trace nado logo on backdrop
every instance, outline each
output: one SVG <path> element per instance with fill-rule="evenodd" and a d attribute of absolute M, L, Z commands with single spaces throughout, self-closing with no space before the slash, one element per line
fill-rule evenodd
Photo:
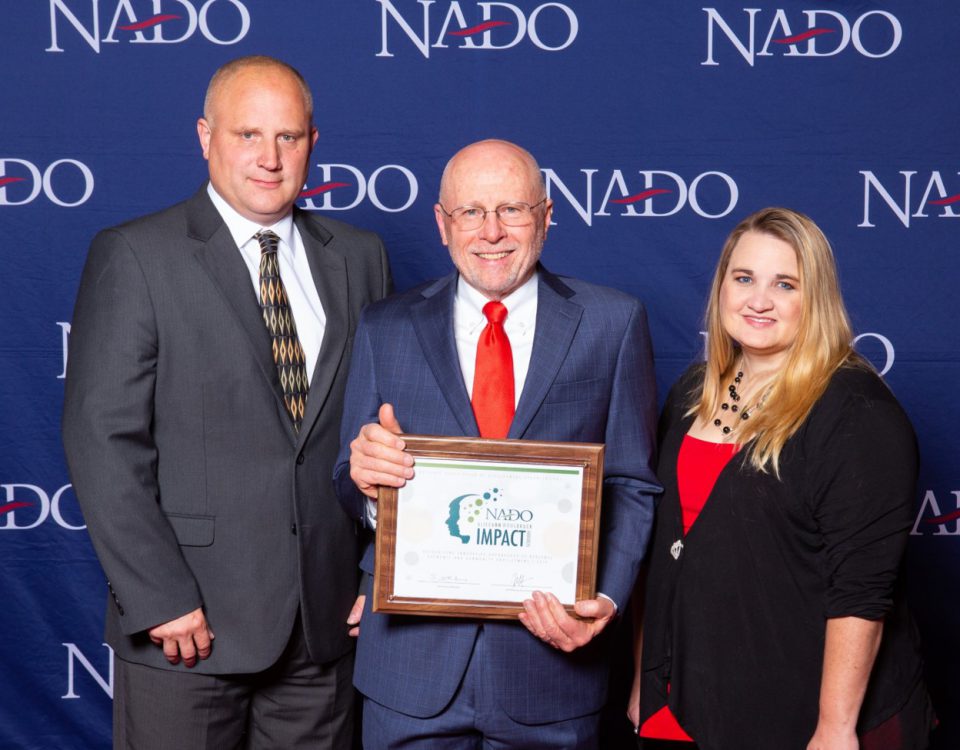
<path fill-rule="evenodd" d="M 250 29 L 250 13 L 241 0 L 103 0 L 49 0 L 50 18 L 50 45 L 45 52 L 63 52 L 61 33 L 67 45 L 79 40 L 99 54 L 103 43 L 156 44 L 173 44 L 185 42 L 198 34 L 208 42 L 219 45 L 232 45 L 243 39 Z"/>
<path fill-rule="evenodd" d="M 915 170 L 902 170 L 895 176 L 885 173 L 879 176 L 871 170 L 861 170 L 860 174 L 863 178 L 863 209 L 862 220 L 857 226 L 863 228 L 874 228 L 878 216 L 892 217 L 909 229 L 913 220 L 932 218 L 960 218 L 960 172 L 934 170 L 929 172 L 919 172 Z"/>
<path fill-rule="evenodd" d="M 837 56 L 845 52 L 858 54 L 868 58 L 884 58 L 893 54 L 900 45 L 903 36 L 902 25 L 896 16 L 886 11 L 874 10 L 858 15 L 823 9 L 796 10 L 748 8 L 721 13 L 715 8 L 703 8 L 707 16 L 707 54 L 701 65 L 720 65 L 718 54 L 721 60 L 729 59 L 728 52 L 733 51 L 752 67 L 758 57 L 820 58 Z"/>
<path fill-rule="evenodd" d="M 367 171 L 346 163 L 322 163 L 314 165 L 320 172 L 320 183 L 309 181 L 299 197 L 304 200 L 303 208 L 308 210 L 343 211 L 355 208 L 366 199 L 379 210 L 390 213 L 405 211 L 416 201 L 419 191 L 418 179 L 409 168 L 398 164 L 386 164 Z"/>
<path fill-rule="evenodd" d="M 564 216 L 563 206 L 569 206 L 586 225 L 591 226 L 596 217 L 618 216 L 640 218 L 665 218 L 686 210 L 703 218 L 714 219 L 725 217 L 735 209 L 739 199 L 739 188 L 733 177 L 721 171 L 690 172 L 682 174 L 667 170 L 619 170 L 580 169 L 577 177 L 566 173 L 563 177 L 556 171 L 549 168 L 542 169 L 548 195 L 556 202 L 553 225 Z"/>
<path fill-rule="evenodd" d="M 82 205 L 91 197 L 94 187 L 94 177 L 89 167 L 78 160 L 66 158 L 56 160 L 48 164 L 37 164 L 25 159 L 9 157 L 0 157 L 0 206 L 18 206 L 32 203 L 42 195 L 51 202 L 62 207 L 74 207 Z"/>
<path fill-rule="evenodd" d="M 36 484 L 0 484 L 0 531 L 22 531 L 36 528 L 48 520 L 60 527 L 72 531 L 80 531 L 86 528 L 71 484 L 61 486 L 51 493 Z"/>
<path fill-rule="evenodd" d="M 519 4 L 504 2 L 439 2 L 430 0 L 375 0 L 381 7 L 381 47 L 376 57 L 394 57 L 394 49 L 415 49 L 425 58 L 430 58 L 432 51 L 446 49 L 471 50 L 507 50 L 525 43 L 547 52 L 558 52 L 566 49 L 574 43 L 579 31 L 579 18 L 569 6 L 556 2 L 530 2 Z"/>
<path fill-rule="evenodd" d="M 960 536 L 960 490 L 936 493 L 932 489 L 928 489 L 924 494 L 912 528 L 910 533 L 914 536 Z"/>
<path fill-rule="evenodd" d="M 858 352 L 870 362 L 881 376 L 887 375 L 893 368 L 896 357 L 894 345 L 890 338 L 878 332 L 864 332 L 859 334 L 853 339 L 852 344 L 856 347 Z M 700 330 L 699 334 L 704 340 L 705 345 L 708 335 L 706 331 Z"/>

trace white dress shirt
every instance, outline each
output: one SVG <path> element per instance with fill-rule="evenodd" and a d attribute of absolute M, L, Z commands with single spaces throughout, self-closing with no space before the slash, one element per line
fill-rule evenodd
<path fill-rule="evenodd" d="M 249 271 L 256 298 L 259 304 L 260 296 L 260 277 L 259 273 L 261 254 L 260 246 L 254 235 L 263 229 L 269 229 L 279 237 L 278 258 L 280 273 L 297 330 L 298 337 L 304 352 L 308 382 L 311 382 L 325 329 L 326 317 L 315 285 L 302 239 L 292 219 L 292 213 L 270 226 L 264 227 L 242 216 L 225 201 L 208 182 L 208 194 L 224 221 Z"/>
<path fill-rule="evenodd" d="M 529 367 L 534 337 L 538 296 L 538 277 L 535 272 L 531 278 L 508 296 L 500 300 L 507 309 L 507 316 L 504 322 L 504 328 L 509 339 L 513 358 L 515 407 L 519 401 Z M 488 322 L 482 311 L 485 304 L 490 301 L 460 276 L 454 303 L 454 328 L 456 344 L 461 371 L 468 395 L 472 396 L 478 340 Z"/>

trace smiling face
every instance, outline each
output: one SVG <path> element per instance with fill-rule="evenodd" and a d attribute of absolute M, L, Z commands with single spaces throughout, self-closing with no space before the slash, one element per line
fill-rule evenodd
<path fill-rule="evenodd" d="M 790 244 L 771 235 L 749 230 L 741 236 L 733 250 L 720 288 L 719 309 L 722 326 L 726 333 L 740 344 L 744 357 L 759 364 L 762 358 L 764 368 L 778 364 L 786 358 L 788 350 L 797 338 L 801 320 L 802 300 L 797 254 Z"/>
<path fill-rule="evenodd" d="M 447 246 L 453 262 L 465 280 L 489 299 L 498 300 L 508 296 L 531 277 L 540 255 L 550 221 L 552 201 L 548 200 L 534 209 L 529 225 L 517 227 L 503 225 L 493 210 L 504 203 L 521 202 L 533 206 L 544 199 L 542 183 L 536 163 L 527 152 L 512 144 L 500 141 L 485 141 L 463 148 L 448 164 L 441 187 L 440 201 L 448 212 L 467 205 L 488 211 L 481 227 L 468 231 L 460 230 L 438 204 L 435 208 L 435 216 L 443 244 Z"/>
<path fill-rule="evenodd" d="M 197 128 L 204 156 L 208 160 L 210 179 L 215 190 L 241 215 L 263 226 L 273 224 L 288 213 L 303 187 L 308 169 L 308 159 L 317 137 L 300 85 L 290 72 L 278 66 L 258 65 L 243 68 L 223 82 L 212 97 L 206 116 L 198 121 Z"/>

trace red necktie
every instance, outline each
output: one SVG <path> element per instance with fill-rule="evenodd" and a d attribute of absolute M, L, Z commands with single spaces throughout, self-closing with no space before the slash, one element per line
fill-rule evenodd
<path fill-rule="evenodd" d="M 482 438 L 506 438 L 514 413 L 514 383 L 512 351 L 503 323 L 507 316 L 507 309 L 501 302 L 491 301 L 484 306 L 483 312 L 488 321 L 478 340 L 472 400 L 473 410 Z"/>

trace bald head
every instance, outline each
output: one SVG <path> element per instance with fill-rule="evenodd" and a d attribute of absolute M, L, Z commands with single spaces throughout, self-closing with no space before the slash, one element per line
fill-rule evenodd
<path fill-rule="evenodd" d="M 240 75 L 249 72 L 269 72 L 283 77 L 287 76 L 296 83 L 303 98 L 303 105 L 308 117 L 312 121 L 313 106 L 311 90 L 303 77 L 296 69 L 284 62 L 272 57 L 260 55 L 252 55 L 234 59 L 226 63 L 215 72 L 208 85 L 204 101 L 204 118 L 212 124 L 221 95 L 228 87 L 230 83 Z"/>
<path fill-rule="evenodd" d="M 517 175 L 528 190 L 528 197 L 524 198 L 516 197 L 515 200 L 523 200 L 533 205 L 545 197 L 545 187 L 540 169 L 535 159 L 529 152 L 517 145 L 507 141 L 495 139 L 488 139 L 471 144 L 461 149 L 448 161 L 441 178 L 439 196 L 441 203 L 453 207 L 457 205 L 453 200 L 454 184 L 461 183 L 470 175 L 481 171 L 500 170 Z"/>

